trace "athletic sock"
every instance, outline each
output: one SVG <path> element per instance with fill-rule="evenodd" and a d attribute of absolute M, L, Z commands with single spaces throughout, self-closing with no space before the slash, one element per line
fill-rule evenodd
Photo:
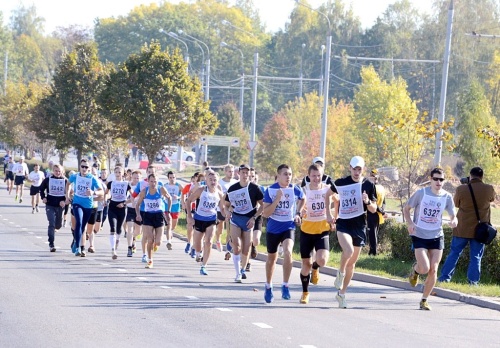
<path fill-rule="evenodd" d="M 109 238 L 111 249 L 115 249 L 116 239 L 116 235 L 114 234 L 110 234 Z"/>
<path fill-rule="evenodd" d="M 310 275 L 309 273 L 305 276 L 301 274 L 300 273 L 300 278 L 302 285 L 303 292 L 308 292 L 308 287 L 310 280 Z"/>
<path fill-rule="evenodd" d="M 320 267 L 319 264 L 318 265 L 316 261 L 314 261 L 312 267 L 312 268 L 316 270 L 317 269 Z"/>
<path fill-rule="evenodd" d="M 233 261 L 236 272 L 236 274 L 239 274 L 240 272 L 240 263 L 241 257 L 238 253 L 238 255 L 233 254 Z"/>

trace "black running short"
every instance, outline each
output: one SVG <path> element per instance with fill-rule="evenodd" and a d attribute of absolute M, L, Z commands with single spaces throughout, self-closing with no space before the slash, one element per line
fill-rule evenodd
<path fill-rule="evenodd" d="M 30 188 L 30 196 L 34 196 L 38 194 L 39 192 L 40 194 L 40 186 L 33 186 L 33 184 Z"/>
<path fill-rule="evenodd" d="M 276 253 L 278 249 L 279 244 L 286 240 L 286 239 L 290 239 L 294 241 L 295 234 L 295 230 L 291 229 L 286 231 L 278 233 L 271 233 L 267 232 L 266 235 L 267 252 L 270 254 Z"/>

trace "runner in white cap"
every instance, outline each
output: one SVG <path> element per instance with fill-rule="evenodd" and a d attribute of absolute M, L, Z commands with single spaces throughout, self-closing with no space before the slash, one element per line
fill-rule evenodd
<path fill-rule="evenodd" d="M 359 257 L 360 252 L 366 241 L 366 209 L 373 213 L 377 210 L 376 199 L 376 189 L 373 183 L 362 176 L 365 166 L 365 162 L 363 158 L 359 156 L 354 156 L 350 162 L 350 175 L 344 178 L 335 180 L 334 184 L 330 189 L 337 194 L 339 201 L 336 205 L 337 215 L 336 225 L 337 233 L 337 237 L 342 250 L 340 264 L 334 284 L 338 291 L 336 298 L 339 304 L 339 308 L 347 308 L 347 303 L 345 299 L 345 295 L 348 286 L 354 274 L 355 264 Z"/>

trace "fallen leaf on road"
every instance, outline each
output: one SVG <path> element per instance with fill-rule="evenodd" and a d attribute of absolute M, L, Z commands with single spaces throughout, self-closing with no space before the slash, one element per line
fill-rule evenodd
<path fill-rule="evenodd" d="M 253 288 L 254 293 L 255 292 L 256 292 L 260 291 L 256 288 Z"/>
<path fill-rule="evenodd" d="M 385 299 L 386 299 L 386 296 L 380 296 L 380 298 Z"/>

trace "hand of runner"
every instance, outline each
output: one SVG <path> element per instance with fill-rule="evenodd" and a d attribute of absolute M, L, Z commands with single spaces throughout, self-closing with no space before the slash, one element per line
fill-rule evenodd
<path fill-rule="evenodd" d="M 274 200 L 279 202 L 281 199 L 283 195 L 283 191 L 284 190 L 281 189 L 277 190 L 275 198 L 276 199 Z"/>
<path fill-rule="evenodd" d="M 408 221 L 407 225 L 408 227 L 408 231 L 409 235 L 413 235 L 415 232 L 415 227 L 416 227 L 413 221 Z"/>

